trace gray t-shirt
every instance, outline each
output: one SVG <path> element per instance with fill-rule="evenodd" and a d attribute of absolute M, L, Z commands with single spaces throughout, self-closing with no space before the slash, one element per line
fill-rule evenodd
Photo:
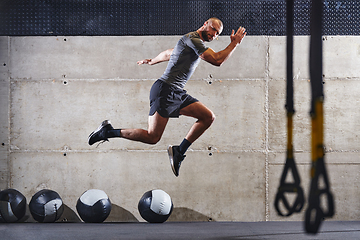
<path fill-rule="evenodd" d="M 200 61 L 199 56 L 207 50 L 208 48 L 201 39 L 198 33 L 196 32 L 191 32 L 183 36 L 178 42 L 173 51 L 166 69 L 160 79 L 164 81 L 173 86 L 183 89 L 187 81 L 188 81 L 198 65 Z"/>

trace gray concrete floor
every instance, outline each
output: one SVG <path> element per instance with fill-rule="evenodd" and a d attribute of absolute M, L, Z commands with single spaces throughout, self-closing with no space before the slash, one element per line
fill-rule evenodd
<path fill-rule="evenodd" d="M 326 221 L 322 223 L 319 232 L 315 235 L 310 235 L 305 233 L 303 227 L 303 222 L 168 222 L 161 224 L 137 223 L 103 223 L 99 224 L 79 223 L 18 223 L 8 224 L 0 223 L 0 239 L 5 240 L 15 240 L 19 239 L 26 240 L 38 240 L 47 239 L 51 240 L 62 239 L 88 240 L 93 239 L 111 240 L 116 239 L 218 239 L 274 239 L 278 240 L 287 239 L 295 240 L 300 239 L 338 239 L 342 240 L 355 239 L 360 239 L 360 222 L 352 221 Z"/>

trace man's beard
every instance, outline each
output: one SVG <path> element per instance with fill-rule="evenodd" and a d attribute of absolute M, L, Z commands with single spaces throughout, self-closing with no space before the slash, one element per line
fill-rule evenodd
<path fill-rule="evenodd" d="M 201 33 L 202 37 L 204 40 L 205 41 L 209 42 L 213 39 L 210 40 L 208 35 L 208 31 L 202 31 Z"/>

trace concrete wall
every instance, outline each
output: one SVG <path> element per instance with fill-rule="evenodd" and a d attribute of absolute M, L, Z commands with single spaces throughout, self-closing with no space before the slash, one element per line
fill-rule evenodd
<path fill-rule="evenodd" d="M 169 221 L 236 221 L 303 220 L 305 205 L 303 212 L 288 218 L 281 218 L 276 214 L 273 203 L 285 159 L 286 140 L 285 95 L 285 37 L 247 36 L 230 59 L 219 69 L 202 61 L 187 86 L 187 90 L 215 112 L 217 119 L 210 129 L 190 147 L 177 179 L 172 173 L 166 151 L 168 144 L 179 144 L 193 123 L 193 119 L 182 117 L 170 120 L 162 139 L 157 145 L 147 145 L 114 138 L 96 148 L 87 144 L 87 136 L 105 119 L 110 119 L 115 128 L 147 128 L 149 90 L 152 84 L 163 73 L 166 63 L 150 66 L 136 66 L 136 60 L 153 57 L 161 51 L 174 46 L 180 36 L 149 36 L 145 37 L 0 37 L 0 108 L 0 136 L 1 140 L 0 157 L 0 188 L 16 188 L 30 200 L 32 195 L 44 188 L 55 190 L 60 194 L 67 208 L 62 220 L 79 221 L 75 210 L 76 201 L 85 190 L 92 188 L 102 189 L 108 194 L 113 204 L 113 210 L 107 221 L 143 221 L 137 210 L 138 201 L 144 192 L 153 189 L 162 189 L 171 195 L 175 208 Z M 360 219 L 359 182 L 360 160 L 358 138 L 360 131 L 360 103 L 358 99 L 360 92 L 360 37 L 337 37 L 324 37 L 325 113 L 325 136 L 327 168 L 336 203 L 336 214 L 333 220 L 356 220 Z M 295 96 L 294 139 L 295 155 L 306 196 L 309 188 L 310 150 L 310 90 L 308 66 L 309 37 L 300 36 L 295 38 L 294 68 L 295 80 Z M 217 51 L 224 48 L 229 42 L 229 36 L 223 36 L 208 45 Z"/>

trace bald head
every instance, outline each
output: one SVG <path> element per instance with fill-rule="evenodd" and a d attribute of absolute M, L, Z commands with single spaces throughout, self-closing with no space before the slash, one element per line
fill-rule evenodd
<path fill-rule="evenodd" d="M 223 24 L 221 20 L 215 17 L 211 17 L 213 18 L 209 18 L 207 21 L 211 22 L 215 22 L 219 24 L 219 27 L 220 25 L 222 29 L 223 28 Z"/>

